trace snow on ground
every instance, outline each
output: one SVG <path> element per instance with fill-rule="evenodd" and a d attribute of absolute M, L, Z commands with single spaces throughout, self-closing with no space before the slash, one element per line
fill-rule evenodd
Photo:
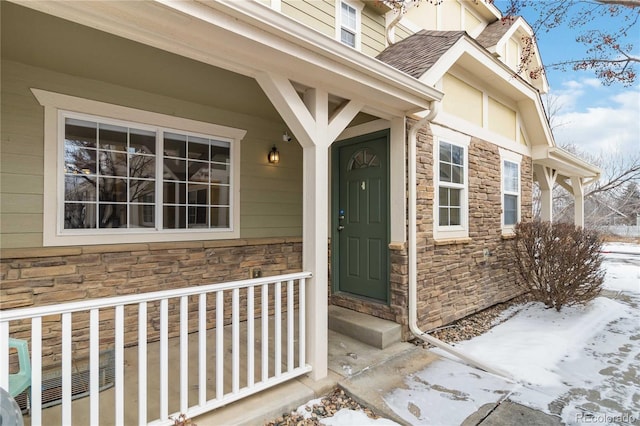
<path fill-rule="evenodd" d="M 511 309 L 502 316 L 508 320 L 480 336 L 457 345 L 462 351 L 508 372 L 517 379 L 517 383 L 485 373 L 454 360 L 452 356 L 438 351 L 446 358 L 405 379 L 406 389 L 397 389 L 384 396 L 386 403 L 400 416 L 411 424 L 450 425 L 459 424 L 484 404 L 506 399 L 558 416 L 567 424 L 597 423 L 632 424 L 640 420 L 640 289 L 640 245 L 611 245 L 611 253 L 606 253 L 603 265 L 606 270 L 604 289 L 620 291 L 615 300 L 605 297 L 599 297 L 585 307 L 566 307 L 559 313 L 539 303 L 531 303 Z"/>
<path fill-rule="evenodd" d="M 485 404 L 507 399 L 560 417 L 565 424 L 576 425 L 590 423 L 626 425 L 640 423 L 640 244 L 606 244 L 603 265 L 606 271 L 604 289 L 619 292 L 611 297 L 599 297 L 585 307 L 566 307 L 559 313 L 539 303 L 530 303 L 510 308 L 500 317 L 507 320 L 480 336 L 457 345 L 459 349 L 509 372 L 518 381 L 511 381 L 468 366 L 440 351 L 443 358 L 421 371 L 405 378 L 405 387 L 396 389 L 383 397 L 388 406 L 411 425 L 458 425 Z M 385 419 L 371 420 L 362 411 L 340 410 L 334 417 L 322 419 L 322 424 L 338 426 L 363 425 L 387 426 L 396 424 Z"/>
<path fill-rule="evenodd" d="M 608 290 L 640 293 L 640 245 L 636 244 L 614 243 L 603 244 L 603 253 L 605 260 L 604 265 L 606 272 L 605 282 L 603 287 Z"/>

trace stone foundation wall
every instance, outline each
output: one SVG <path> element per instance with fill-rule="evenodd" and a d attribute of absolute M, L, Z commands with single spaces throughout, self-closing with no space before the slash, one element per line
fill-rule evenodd
<path fill-rule="evenodd" d="M 428 330 L 444 325 L 493 305 L 511 299 L 522 292 L 516 286 L 513 274 L 515 270 L 509 256 L 510 238 L 502 235 L 501 222 L 501 159 L 497 145 L 472 137 L 468 152 L 469 200 L 469 238 L 457 240 L 437 241 L 433 239 L 433 211 L 434 195 L 433 168 L 433 137 L 428 127 L 418 132 L 418 215 L 418 322 L 422 329 Z M 523 157 L 521 167 L 521 220 L 531 220 L 532 184 L 532 169 L 531 158 Z M 486 248 L 491 255 L 486 259 L 483 253 Z"/>
<path fill-rule="evenodd" d="M 265 239 L 170 243 L 136 244 L 60 248 L 8 249 L 0 252 L 0 310 L 22 308 L 157 291 L 248 279 L 253 268 L 260 268 L 264 277 L 301 271 L 302 245 L 300 238 L 270 238 Z M 43 317 L 43 365 L 57 362 L 61 343 L 61 315 Z M 88 311 L 73 315 L 73 344 L 74 356 L 88 351 L 89 318 Z M 113 341 L 115 314 L 113 309 L 102 309 L 100 313 L 101 347 L 108 347 Z M 126 306 L 125 311 L 125 345 L 133 345 L 137 340 L 137 306 Z M 148 303 L 148 340 L 153 341 L 159 338 L 159 302 Z M 170 299 L 169 304 L 169 336 L 177 336 L 179 323 L 179 299 Z M 12 337 L 29 339 L 31 324 L 26 322 L 12 325 L 10 331 Z M 192 331 L 196 329 L 198 304 L 197 297 L 189 297 L 189 326 Z M 208 327 L 215 327 L 215 297 L 211 296 L 207 298 Z M 231 306 L 231 292 L 227 291 L 224 298 L 225 312 L 225 324 L 230 322 Z M 241 320 L 246 319 L 246 290 L 240 292 Z M 256 311 L 260 308 L 260 290 L 256 289 Z M 273 304 L 273 291 L 270 287 L 271 315 Z M 286 296 L 286 286 L 282 286 L 283 300 Z"/>

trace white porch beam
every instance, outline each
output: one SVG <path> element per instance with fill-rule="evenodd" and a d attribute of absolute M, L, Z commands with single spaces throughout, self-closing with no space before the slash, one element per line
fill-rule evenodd
<path fill-rule="evenodd" d="M 553 189 L 556 179 L 556 171 L 548 167 L 538 164 L 534 164 L 534 172 L 540 187 L 541 195 L 541 220 L 551 222 L 553 219 L 553 196 L 552 198 Z"/>
<path fill-rule="evenodd" d="M 344 103 L 336 110 L 331 118 L 330 117 L 328 128 L 328 138 L 331 142 L 335 141 L 340 134 L 362 109 L 364 105 L 363 103 L 352 100 Z"/>
<path fill-rule="evenodd" d="M 303 148 L 314 145 L 317 138 L 316 131 L 316 121 L 300 97 L 290 81 L 283 76 L 266 73 L 261 73 L 256 76 L 257 81 L 270 100 Z"/>

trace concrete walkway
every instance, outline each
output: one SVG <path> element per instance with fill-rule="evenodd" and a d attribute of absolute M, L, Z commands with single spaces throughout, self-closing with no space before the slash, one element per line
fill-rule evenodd
<path fill-rule="evenodd" d="M 323 396 L 338 386 L 344 389 L 347 394 L 362 405 L 367 406 L 380 415 L 403 425 L 410 424 L 399 416 L 385 401 L 384 396 L 396 389 L 406 387 L 405 378 L 426 368 L 432 363 L 443 358 L 426 349 L 406 342 L 393 344 L 385 349 L 377 349 L 341 334 L 329 331 L 329 376 L 321 382 L 314 382 L 306 378 L 297 379 L 197 418 L 193 421 L 200 426 L 217 425 L 261 425 L 293 410 L 312 399 Z M 561 425 L 560 419 L 536 410 L 506 400 L 484 405 L 461 424 L 465 426 L 495 426 L 515 424 L 549 426 Z"/>

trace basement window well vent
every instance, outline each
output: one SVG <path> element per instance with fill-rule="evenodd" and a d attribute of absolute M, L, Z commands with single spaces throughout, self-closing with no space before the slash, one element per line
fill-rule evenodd
<path fill-rule="evenodd" d="M 62 372 L 60 368 L 43 371 L 42 380 L 42 409 L 61 404 L 62 400 Z M 89 396 L 90 384 L 89 357 L 74 362 L 72 368 L 72 400 Z M 100 352 L 99 359 L 99 390 L 102 391 L 111 388 L 115 382 L 115 354 L 113 349 L 108 349 Z M 30 390 L 28 389 L 15 398 L 20 407 L 23 411 L 28 408 L 27 395 L 30 395 Z"/>

